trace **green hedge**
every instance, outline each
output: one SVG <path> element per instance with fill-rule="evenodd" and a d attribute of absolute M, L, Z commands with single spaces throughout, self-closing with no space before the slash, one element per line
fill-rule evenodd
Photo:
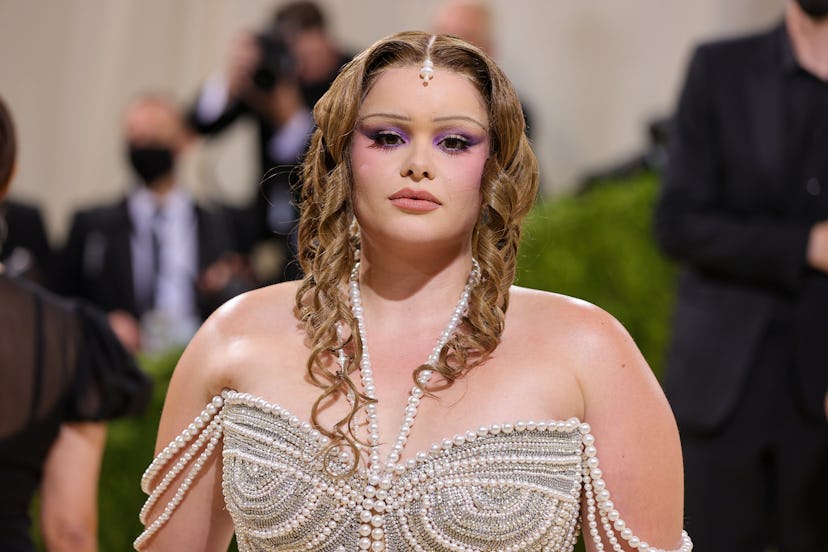
<path fill-rule="evenodd" d="M 661 369 L 673 292 L 674 267 L 662 258 L 652 243 L 650 225 L 652 204 L 656 190 L 656 178 L 652 175 L 644 175 L 624 181 L 602 183 L 583 194 L 539 202 L 526 222 L 518 270 L 518 284 L 553 291 L 585 299 L 607 310 L 625 324 L 657 374 Z M 152 457 L 158 422 L 169 378 L 179 352 L 161 357 L 142 359 L 142 365 L 156 380 L 155 396 L 147 414 L 141 418 L 111 423 L 101 478 L 100 507 L 101 552 L 132 550 L 131 543 L 141 530 L 137 515 L 145 497 L 139 488 L 140 477 Z"/>
<path fill-rule="evenodd" d="M 539 203 L 529 216 L 525 225 L 518 266 L 518 283 L 524 286 L 557 292 L 587 300 L 614 315 L 630 332 L 656 374 L 661 372 L 669 327 L 674 291 L 675 267 L 663 257 L 654 244 L 651 227 L 653 202 L 657 191 L 657 177 L 650 172 L 621 181 L 607 181 L 596 184 L 586 193 Z"/>
<path fill-rule="evenodd" d="M 181 351 L 174 351 L 164 355 L 141 358 L 141 366 L 155 381 L 152 400 L 144 416 L 138 418 L 118 420 L 109 425 L 100 483 L 99 502 L 100 519 L 99 524 L 100 552 L 132 550 L 132 541 L 139 535 L 143 528 L 138 519 L 138 514 L 147 496 L 140 489 L 140 481 L 142 474 L 153 458 L 158 425 L 169 380 Z"/>

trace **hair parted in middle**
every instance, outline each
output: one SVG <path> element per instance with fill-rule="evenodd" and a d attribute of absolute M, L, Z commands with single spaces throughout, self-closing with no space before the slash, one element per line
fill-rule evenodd
<path fill-rule="evenodd" d="M 296 294 L 296 304 L 312 348 L 307 364 L 308 376 L 323 391 L 312 407 L 311 420 L 317 429 L 332 440 L 329 451 L 338 451 L 343 444 L 355 453 L 357 440 L 353 427 L 353 416 L 371 400 L 358 392 L 349 375 L 359 364 L 362 352 L 355 319 L 348 304 L 347 283 L 359 244 L 354 228 L 353 179 L 349 151 L 361 104 L 380 75 L 389 68 L 408 67 L 420 68 L 428 54 L 436 71 L 450 71 L 467 77 L 475 86 L 487 107 L 491 150 L 483 172 L 481 184 L 482 208 L 472 235 L 471 252 L 480 264 L 481 279 L 470 296 L 468 312 L 457 332 L 443 348 L 436 367 L 421 366 L 411 375 L 416 386 L 419 371 L 428 368 L 441 374 L 447 384 L 486 359 L 499 343 L 509 302 L 509 289 L 514 280 L 521 223 L 534 203 L 538 185 L 537 160 L 527 138 L 523 113 L 517 93 L 503 71 L 478 47 L 453 37 L 438 34 L 429 49 L 429 33 L 409 30 L 379 40 L 344 66 L 326 94 L 316 104 L 313 111 L 316 126 L 303 167 L 297 255 L 305 276 Z M 316 418 L 322 405 L 342 394 L 355 397 L 349 414 L 332 428 L 321 427 Z M 345 370 L 338 370 L 337 353 L 344 346 L 350 347 L 350 361 Z M 351 330 L 345 344 L 337 329 L 341 325 Z"/>

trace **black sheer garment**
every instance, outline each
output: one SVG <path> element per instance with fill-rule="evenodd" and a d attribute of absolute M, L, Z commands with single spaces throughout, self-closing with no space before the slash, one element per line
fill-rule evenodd
<path fill-rule="evenodd" d="M 62 423 L 74 421 L 101 421 L 142 412 L 150 398 L 151 382 L 139 369 L 111 331 L 104 315 L 83 303 L 58 298 L 22 279 L 12 279 L 0 273 L 0 494 L 0 550 L 11 552 L 34 550 L 30 534 L 29 508 L 32 498 L 39 485 L 45 459 Z"/>

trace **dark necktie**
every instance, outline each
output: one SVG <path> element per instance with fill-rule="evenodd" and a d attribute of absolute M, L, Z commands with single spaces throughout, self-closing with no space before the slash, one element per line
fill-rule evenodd
<path fill-rule="evenodd" d="M 154 212 L 151 227 L 152 261 L 152 277 L 150 283 L 147 305 L 150 310 L 157 306 L 158 290 L 161 272 L 162 262 L 162 248 L 161 244 L 162 238 L 162 230 L 164 219 L 162 208 L 158 207 Z"/>

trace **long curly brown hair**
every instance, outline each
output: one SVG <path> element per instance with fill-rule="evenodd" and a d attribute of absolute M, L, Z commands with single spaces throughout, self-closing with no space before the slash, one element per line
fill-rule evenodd
<path fill-rule="evenodd" d="M 481 185 L 483 205 L 472 236 L 472 253 L 480 265 L 481 278 L 470 297 L 468 313 L 460 330 L 442 349 L 437 366 L 432 367 L 449 385 L 466 371 L 483 362 L 499 343 L 509 301 L 509 289 L 514 280 L 521 223 L 535 200 L 538 183 L 537 160 L 527 138 L 523 113 L 517 93 L 501 69 L 479 48 L 451 36 L 437 35 L 429 49 L 430 34 L 422 32 L 402 32 L 380 40 L 346 64 L 328 91 L 315 106 L 313 113 L 316 124 L 302 173 L 298 257 L 305 275 L 296 295 L 296 304 L 312 348 L 307 364 L 308 376 L 322 391 L 312 408 L 311 421 L 322 433 L 331 438 L 330 453 L 345 445 L 355 453 L 358 441 L 353 428 L 354 415 L 372 399 L 359 393 L 350 375 L 359 364 L 362 348 L 347 296 L 347 280 L 354 264 L 359 239 L 352 230 L 354 215 L 352 196 L 353 184 L 349 148 L 361 103 L 384 69 L 422 65 L 428 53 L 436 71 L 447 70 L 466 76 L 476 87 L 488 108 L 491 154 L 484 169 Z M 320 426 L 317 416 L 322 407 L 344 394 L 353 397 L 350 412 L 331 429 Z M 347 367 L 341 371 L 333 360 L 344 346 L 349 351 Z M 337 329 L 341 323 L 351 330 L 345 344 Z M 420 366 L 412 376 L 418 386 L 416 375 L 427 366 Z"/>

